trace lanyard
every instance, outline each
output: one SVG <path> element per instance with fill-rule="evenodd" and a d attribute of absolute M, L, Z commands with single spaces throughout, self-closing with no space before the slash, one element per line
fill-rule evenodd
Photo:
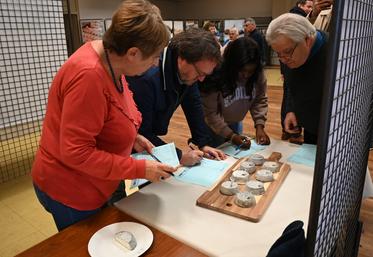
<path fill-rule="evenodd" d="M 120 77 L 119 79 L 119 85 L 120 83 L 119 87 L 115 78 L 115 74 L 114 72 L 109 58 L 108 51 L 105 47 L 104 49 L 106 60 L 108 64 L 111 74 L 114 84 L 116 88 L 119 93 L 123 93 L 124 89 L 123 90 L 123 86 L 122 82 Z"/>

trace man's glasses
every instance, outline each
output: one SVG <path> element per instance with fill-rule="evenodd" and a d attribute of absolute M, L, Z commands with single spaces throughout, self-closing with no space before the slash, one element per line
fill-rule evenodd
<path fill-rule="evenodd" d="M 276 53 L 279 59 L 291 59 L 294 53 L 294 52 L 298 45 L 298 43 L 296 43 L 294 47 L 291 49 L 281 54 L 277 52 Z"/>
<path fill-rule="evenodd" d="M 205 77 L 209 75 L 211 74 L 208 74 L 198 69 L 198 67 L 194 64 L 196 63 L 191 63 L 195 70 L 199 78 L 200 77 Z"/>

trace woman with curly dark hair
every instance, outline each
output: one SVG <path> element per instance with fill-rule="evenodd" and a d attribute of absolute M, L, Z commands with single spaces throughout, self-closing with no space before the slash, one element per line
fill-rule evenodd
<path fill-rule="evenodd" d="M 231 140 L 234 144 L 249 148 L 251 143 L 242 133 L 242 121 L 245 117 L 248 111 L 250 111 L 256 130 L 256 140 L 258 144 L 269 144 L 270 140 L 264 129 L 265 123 L 267 119 L 268 103 L 266 92 L 267 88 L 266 80 L 260 58 L 260 53 L 257 43 L 253 40 L 247 37 L 242 37 L 230 43 L 225 50 L 223 63 L 219 68 L 200 85 L 202 99 L 205 119 L 213 134 L 214 141 L 212 145 L 218 145 L 226 141 Z"/>

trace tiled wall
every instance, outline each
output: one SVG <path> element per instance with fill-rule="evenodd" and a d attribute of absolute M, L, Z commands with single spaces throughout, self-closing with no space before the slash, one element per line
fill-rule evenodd
<path fill-rule="evenodd" d="M 1 71 L 0 84 L 0 183 L 28 173 L 31 167 L 34 154 L 37 147 L 41 124 L 44 116 L 49 86 L 56 72 L 66 59 L 67 55 L 62 5 L 62 0 L 0 0 L 0 42 L 1 46 L 0 53 L 0 67 Z"/>

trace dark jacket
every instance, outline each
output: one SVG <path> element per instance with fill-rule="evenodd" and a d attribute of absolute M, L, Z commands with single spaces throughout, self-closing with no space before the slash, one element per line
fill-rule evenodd
<path fill-rule="evenodd" d="M 254 40 L 255 40 L 259 47 L 260 54 L 262 62 L 265 62 L 266 60 L 266 43 L 264 39 L 264 37 L 261 33 L 261 32 L 256 29 L 254 29 L 251 33 L 246 35 L 250 37 Z"/>
<path fill-rule="evenodd" d="M 197 83 L 191 86 L 181 84 L 178 77 L 177 64 L 177 54 L 176 49 L 167 48 L 166 57 L 164 64 L 164 73 L 163 70 L 163 52 L 161 56 L 159 66 L 149 69 L 144 75 L 135 77 L 127 77 L 130 89 L 132 90 L 134 99 L 140 112 L 142 113 L 142 123 L 139 132 L 149 140 L 156 146 L 166 144 L 158 136 L 167 134 L 169 124 L 173 114 L 180 104 L 186 117 L 192 136 L 192 141 L 200 147 L 207 145 L 210 139 L 208 135 L 208 130 L 204 120 L 201 100 Z M 178 150 L 178 155 L 180 159 L 182 152 Z M 163 74 L 165 74 L 165 85 L 164 82 Z"/>
<path fill-rule="evenodd" d="M 300 126 L 304 127 L 305 130 L 310 133 L 317 136 L 319 123 L 322 99 L 322 95 L 324 88 L 324 80 L 326 69 L 327 43 L 328 37 L 326 33 L 322 31 L 317 31 L 316 41 L 306 62 L 301 66 L 297 68 L 291 69 L 284 65 L 283 66 L 284 83 L 286 83 L 286 91 L 283 99 L 284 103 L 285 113 L 292 112 L 296 113 L 297 120 Z"/>
<path fill-rule="evenodd" d="M 293 7 L 292 10 L 291 8 L 289 12 L 292 13 L 300 15 L 304 17 L 307 17 L 307 14 L 304 10 L 297 6 Z"/>

